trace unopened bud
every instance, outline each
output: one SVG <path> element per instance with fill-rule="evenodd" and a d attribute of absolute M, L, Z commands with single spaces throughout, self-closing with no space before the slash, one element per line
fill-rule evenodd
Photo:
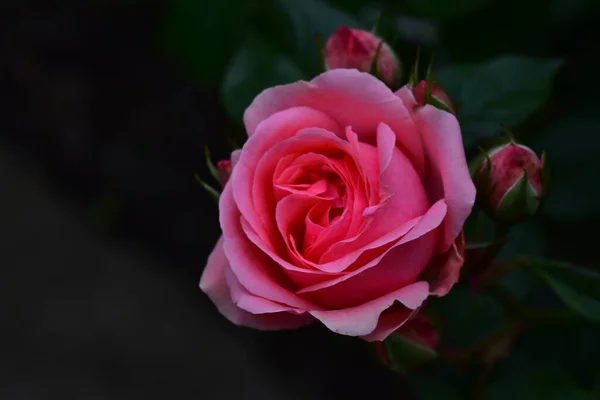
<path fill-rule="evenodd" d="M 429 82 L 429 99 L 427 93 L 427 80 L 421 80 L 415 87 L 413 90 L 413 94 L 415 98 L 416 103 L 422 106 L 426 104 L 430 104 L 445 109 L 455 115 L 456 113 L 454 106 L 450 98 L 443 90 L 433 83 Z"/>
<path fill-rule="evenodd" d="M 217 162 L 217 168 L 219 176 L 220 183 L 222 187 L 224 187 L 226 183 L 227 183 L 230 177 L 232 169 L 232 164 L 230 160 L 222 160 Z"/>
<path fill-rule="evenodd" d="M 391 48 L 377 36 L 370 32 L 362 30 L 344 27 L 340 27 L 327 41 L 325 49 L 325 63 L 326 69 L 347 68 L 354 68 L 364 72 L 373 72 L 389 86 L 394 86 L 398 84 L 401 73 L 401 65 L 399 59 Z M 375 58 L 375 71 L 372 71 L 373 62 Z"/>
<path fill-rule="evenodd" d="M 477 189 L 477 199 L 481 207 L 496 221 L 505 224 L 513 224 L 521 221 L 534 214 L 538 208 L 544 192 L 544 162 L 528 147 L 518 144 L 511 140 L 509 143 L 490 149 L 473 168 L 473 179 Z"/>

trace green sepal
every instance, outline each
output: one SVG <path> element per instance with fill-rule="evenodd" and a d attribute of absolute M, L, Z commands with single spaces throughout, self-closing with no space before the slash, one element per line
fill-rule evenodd
<path fill-rule="evenodd" d="M 523 174 L 519 180 L 508 190 L 500 201 L 498 207 L 494 212 L 494 219 L 506 223 L 513 223 L 518 222 L 525 217 L 532 216 L 536 212 L 539 205 L 539 201 L 538 196 L 529 182 L 527 171 L 523 168 Z"/>
<path fill-rule="evenodd" d="M 491 159 L 488 153 L 482 147 L 478 147 L 480 154 L 470 163 L 469 168 L 470 173 L 473 180 L 477 180 L 478 185 L 486 187 L 488 186 L 492 168 L 492 164 Z M 484 170 L 480 173 L 478 173 L 479 169 L 485 165 Z"/>
<path fill-rule="evenodd" d="M 476 173 L 479 169 L 481 167 L 486 155 L 485 151 L 480 147 L 479 146 L 480 154 L 476 155 L 469 163 L 468 166 L 471 178 L 475 180 L 475 175 Z"/>
<path fill-rule="evenodd" d="M 439 109 L 447 112 L 452 113 L 452 110 L 443 103 L 439 101 L 429 93 L 429 95 L 426 94 L 426 104 L 429 104 Z"/>
<path fill-rule="evenodd" d="M 518 143 L 513 134 L 506 125 L 502 124 L 501 126 L 503 129 L 508 139 L 508 142 L 506 142 L 503 144 L 510 143 L 518 144 Z"/>
<path fill-rule="evenodd" d="M 215 202 L 218 206 L 220 196 L 220 192 L 203 181 L 197 173 L 193 173 L 196 180 L 205 190 Z"/>
<path fill-rule="evenodd" d="M 383 15 L 383 11 L 380 10 L 379 13 L 378 13 L 373 26 L 370 32 L 377 36 L 377 34 L 381 20 Z"/>
<path fill-rule="evenodd" d="M 419 81 L 419 73 L 420 51 L 420 47 L 417 47 L 415 62 L 414 63 L 409 77 L 408 84 L 411 89 L 413 89 L 418 85 Z"/>
<path fill-rule="evenodd" d="M 436 83 L 435 79 L 434 79 L 432 70 L 433 62 L 433 55 L 428 66 L 426 79 L 425 92 L 425 104 L 429 104 L 439 109 L 447 112 L 452 113 L 452 110 L 446 105 L 435 98 L 432 93 L 432 89 L 431 85 Z"/>
<path fill-rule="evenodd" d="M 208 146 L 204 146 L 204 153 L 207 167 L 212 177 L 219 183 L 220 179 L 219 173 L 217 168 L 212 161 L 211 158 L 210 152 Z"/>
<path fill-rule="evenodd" d="M 436 359 L 438 355 L 437 352 L 430 348 L 424 346 L 406 338 L 400 335 L 390 335 L 383 343 L 384 348 L 388 355 L 390 360 L 390 367 L 395 371 L 403 373 L 413 370 L 426 364 Z"/>
<path fill-rule="evenodd" d="M 384 43 L 384 39 L 381 39 L 376 49 L 375 53 L 371 62 L 370 71 L 371 74 L 375 76 L 379 79 L 385 82 L 380 76 L 377 66 L 381 50 L 382 47 Z"/>

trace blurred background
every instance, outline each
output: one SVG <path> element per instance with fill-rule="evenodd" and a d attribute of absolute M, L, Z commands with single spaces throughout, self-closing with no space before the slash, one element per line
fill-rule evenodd
<path fill-rule="evenodd" d="M 370 29 L 380 15 L 380 33 L 394 43 L 407 71 L 413 61 L 416 47 L 421 45 L 426 59 L 434 53 L 437 76 L 459 106 L 468 154 L 497 134 L 500 122 L 510 126 L 518 138 L 538 151 L 547 150 L 552 169 L 552 194 L 538 218 L 519 227 L 503 256 L 526 253 L 558 258 L 591 267 L 598 266 L 597 227 L 600 222 L 600 116 L 598 39 L 600 4 L 595 0 L 406 0 L 402 1 L 326 0 L 90 0 L 68 1 L 26 0 L 5 2 L 0 7 L 0 123 L 0 267 L 0 399 L 81 399 L 244 398 L 285 399 L 413 398 L 405 381 L 373 364 L 360 342 L 334 335 L 317 326 L 289 332 L 262 333 L 234 326 L 222 317 L 196 286 L 208 255 L 219 234 L 217 207 L 194 179 L 194 172 L 209 181 L 203 150 L 208 145 L 215 161 L 228 157 L 234 143 L 243 144 L 242 112 L 259 91 L 271 85 L 311 78 L 322 69 L 315 34 L 324 41 L 340 24 Z M 594 343 L 598 330 L 582 329 L 572 332 L 547 332 L 547 347 L 523 353 L 518 365 L 531 361 L 560 366 L 559 374 L 589 391 L 600 390 L 600 350 Z M 567 341 L 580 344 L 578 349 L 558 350 Z"/>

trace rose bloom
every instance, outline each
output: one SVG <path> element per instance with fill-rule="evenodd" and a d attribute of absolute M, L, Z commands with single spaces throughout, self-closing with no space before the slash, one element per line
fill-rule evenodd
<path fill-rule="evenodd" d="M 360 337 L 369 341 L 382 340 L 401 326 L 421 306 L 428 296 L 444 296 L 457 281 L 464 258 L 463 225 L 474 203 L 475 190 L 467 168 L 459 125 L 454 115 L 429 105 L 418 106 L 408 86 L 395 93 L 372 75 L 351 69 L 333 69 L 308 82 L 303 81 L 268 89 L 259 94 L 245 112 L 244 121 L 249 138 L 242 149 L 232 153 L 233 170 L 220 198 L 219 209 L 222 234 L 209 258 L 200 282 L 200 288 L 209 295 L 221 313 L 235 324 L 266 330 L 292 328 L 319 321 L 336 333 Z"/>

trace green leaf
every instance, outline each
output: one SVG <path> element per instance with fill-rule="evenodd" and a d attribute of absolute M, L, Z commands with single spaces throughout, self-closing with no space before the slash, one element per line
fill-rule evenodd
<path fill-rule="evenodd" d="M 226 110 L 232 118 L 241 123 L 244 111 L 261 91 L 272 86 L 294 82 L 306 78 L 306 76 L 301 69 L 284 55 L 279 53 L 260 37 L 252 34 L 246 41 L 235 56 L 228 69 L 221 88 L 221 97 Z"/>
<path fill-rule="evenodd" d="M 408 0 L 409 10 L 422 17 L 440 19 L 452 18 L 466 15 L 479 9 L 485 6 L 491 2 L 491 0 L 455 0 L 451 1 L 445 0 Z"/>
<path fill-rule="evenodd" d="M 237 0 L 223 0 L 208 2 L 193 0 L 175 0 L 166 2 L 165 15 L 159 34 L 159 39 L 161 47 L 178 61 L 196 80 L 205 85 L 217 85 L 243 34 L 244 22 L 250 10 L 249 2 L 244 2 Z"/>
<path fill-rule="evenodd" d="M 544 370 L 540 367 L 527 371 L 523 371 L 523 369 L 513 369 L 512 373 L 502 377 L 498 377 L 490 384 L 485 397 L 486 400 L 530 400 L 534 399 L 555 400 L 590 400 L 593 398 L 581 388 L 576 385 L 567 375 L 560 371 L 548 370 Z"/>
<path fill-rule="evenodd" d="M 194 176 L 196 180 L 203 188 L 209 195 L 218 206 L 220 195 L 219 191 L 209 185 L 200 178 L 198 174 L 194 174 Z"/>
<path fill-rule="evenodd" d="M 407 371 L 415 367 L 421 366 L 431 361 L 437 357 L 437 353 L 433 350 L 408 339 L 402 336 L 396 334 L 390 336 L 384 341 L 384 345 L 390 358 L 392 368 L 398 371 L 403 372 Z"/>
<path fill-rule="evenodd" d="M 449 348 L 462 349 L 467 348 L 475 342 L 484 338 L 496 330 L 506 317 L 506 313 L 502 306 L 486 293 L 478 295 L 473 293 L 465 286 L 457 285 L 443 298 L 435 299 L 428 303 L 429 307 L 443 317 L 440 332 L 442 344 L 442 348 Z"/>
<path fill-rule="evenodd" d="M 334 33 L 340 26 L 344 26 L 356 28 L 365 28 L 362 24 L 351 15 L 344 12 L 320 0 L 277 0 L 283 12 L 289 17 L 295 40 L 295 60 L 303 65 L 312 74 L 317 74 L 320 61 L 320 55 L 315 40 L 316 35 L 321 36 L 324 45 L 330 35 Z"/>
<path fill-rule="evenodd" d="M 502 124 L 511 125 L 523 122 L 535 112 L 547 99 L 550 93 L 554 76 L 562 62 L 558 60 L 546 60 L 512 56 L 505 56 L 481 64 L 448 66 L 436 72 L 436 79 L 442 84 L 458 108 L 458 116 L 463 133 L 465 147 L 470 148 L 480 139 L 491 136 L 500 130 Z"/>
<path fill-rule="evenodd" d="M 537 273 L 555 292 L 571 310 L 586 318 L 596 322 L 600 322 L 600 273 L 592 270 L 576 266 L 568 263 L 546 260 L 533 260 L 532 267 Z"/>
<path fill-rule="evenodd" d="M 538 151 L 546 150 L 548 154 L 548 161 L 552 170 L 550 180 L 550 193 L 542 204 L 542 213 L 555 220 L 562 221 L 586 220 L 600 216 L 600 210 L 597 206 L 600 202 L 600 185 L 595 184 L 600 173 L 600 165 L 597 161 L 600 157 L 600 136 L 590 132 L 600 132 L 600 121 L 595 108 L 584 113 L 580 112 L 574 115 L 558 119 L 540 129 L 537 136 L 529 141 L 530 146 Z"/>
<path fill-rule="evenodd" d="M 463 376 L 455 370 L 444 367 L 430 368 L 422 372 L 408 374 L 406 380 L 413 392 L 417 395 L 419 400 L 461 400 L 465 398 L 464 393 L 464 381 Z"/>

